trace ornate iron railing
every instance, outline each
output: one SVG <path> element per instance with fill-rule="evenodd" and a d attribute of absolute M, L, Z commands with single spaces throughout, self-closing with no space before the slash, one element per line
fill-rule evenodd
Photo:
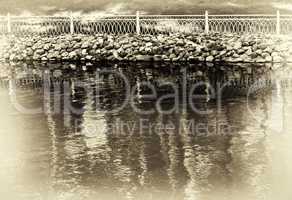
<path fill-rule="evenodd" d="M 74 30 L 70 31 L 76 33 L 81 34 L 98 34 L 105 33 L 114 34 L 118 34 L 135 33 L 136 31 L 136 19 L 135 15 L 130 15 L 126 16 L 104 16 L 106 17 L 100 16 L 81 16 L 73 18 L 72 23 Z"/>
<path fill-rule="evenodd" d="M 167 33 L 184 32 L 182 33 L 203 32 L 204 32 L 205 23 L 204 20 L 204 16 L 202 15 L 175 15 L 177 16 L 171 15 L 149 15 L 147 16 L 140 16 L 139 21 L 140 19 L 140 30 L 142 34 L 148 34 Z"/>
<path fill-rule="evenodd" d="M 7 33 L 8 32 L 7 28 L 8 26 L 7 17 L 0 17 L 0 33 L 3 34 Z"/>
<path fill-rule="evenodd" d="M 45 17 L 11 17 L 11 31 L 13 34 L 22 35 L 45 34 L 52 35 L 57 35 L 65 33 L 70 33 L 70 22 L 67 17 L 49 17 L 43 16 Z"/>
<path fill-rule="evenodd" d="M 137 11 L 137 15 L 102 16 L 79 16 L 75 17 L 71 16 L 31 16 L 27 17 L 11 16 L 0 16 L 0 34 L 6 34 L 23 35 L 23 36 L 36 34 L 41 35 L 79 34 L 98 34 L 102 33 L 117 34 L 124 34 L 128 33 L 133 34 L 147 34 L 170 33 L 180 32 L 187 33 L 210 33 L 217 32 L 240 33 L 254 33 L 277 34 L 287 34 L 292 33 L 292 15 L 280 15 L 279 13 L 276 15 L 208 15 L 207 11 L 205 15 L 140 15 Z"/>
<path fill-rule="evenodd" d="M 283 34 L 291 34 L 292 32 L 292 15 L 283 15 L 281 18 L 280 22 L 281 32 Z"/>
<path fill-rule="evenodd" d="M 209 16 L 209 22 L 210 32 L 221 32 L 242 33 L 255 33 L 276 34 L 277 32 L 277 19 L 275 15 L 221 15 L 213 15 Z"/>

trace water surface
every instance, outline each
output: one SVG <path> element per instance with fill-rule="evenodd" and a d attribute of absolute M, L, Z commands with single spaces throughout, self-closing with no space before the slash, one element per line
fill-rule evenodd
<path fill-rule="evenodd" d="M 6 199 L 110 199 L 148 199 L 223 200 L 227 199 L 242 200 L 292 200 L 292 181 L 292 134 L 292 111 L 290 99 L 292 98 L 291 73 L 291 66 L 212 66 L 193 65 L 184 67 L 165 65 L 155 65 L 130 66 L 126 64 L 113 65 L 105 64 L 94 65 L 52 64 L 10 64 L 1 64 L 1 76 L 0 99 L 1 110 L 0 129 L 0 195 Z M 148 114 L 135 112 L 136 107 L 145 110 L 154 108 L 158 100 L 146 96 L 150 91 L 142 82 L 149 82 L 157 89 L 159 97 L 174 91 L 167 83 L 176 83 L 179 91 L 179 110 L 166 114 L 156 110 Z M 185 79 L 187 95 L 191 86 L 201 81 L 207 84 L 198 87 L 194 93 L 203 95 L 192 103 L 200 110 L 209 110 L 208 114 L 203 115 L 196 112 L 189 106 L 189 100 L 184 101 L 183 88 Z M 109 112 L 115 108 L 119 108 L 127 97 L 123 80 L 115 72 L 123 73 L 132 88 L 138 87 L 133 94 L 135 107 L 129 104 L 117 112 Z M 218 106 L 216 96 L 206 95 L 212 86 L 221 85 L 228 83 L 223 91 L 222 106 Z M 175 102 L 173 98 L 163 100 L 161 104 L 162 112 L 172 108 Z M 202 128 L 187 127 L 185 122 L 193 122 Z M 74 112 L 66 107 L 68 102 L 79 112 Z M 101 74 L 102 70 L 111 70 L 108 74 Z"/>

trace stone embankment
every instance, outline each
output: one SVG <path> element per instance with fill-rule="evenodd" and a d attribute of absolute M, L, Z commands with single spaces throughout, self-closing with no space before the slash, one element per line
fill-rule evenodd
<path fill-rule="evenodd" d="M 176 62 L 227 62 L 268 63 L 292 62 L 292 38 L 261 35 L 249 35 L 221 34 L 220 33 L 207 35 L 203 34 L 197 34 L 187 35 L 183 34 L 161 35 L 108 35 L 104 34 L 91 36 L 85 35 L 65 35 L 50 37 L 36 36 L 23 38 L 11 37 L 1 39 L 2 43 L 0 49 L 0 60 L 19 61 L 153 61 Z"/>

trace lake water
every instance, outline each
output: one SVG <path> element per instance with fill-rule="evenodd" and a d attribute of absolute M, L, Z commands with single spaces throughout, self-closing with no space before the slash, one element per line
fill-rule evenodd
<path fill-rule="evenodd" d="M 290 80 L 292 73 L 292 65 L 264 66 L 241 65 L 237 66 L 205 65 L 196 64 L 184 66 L 153 64 L 130 65 L 126 64 L 76 64 L 2 63 L 0 71 L 1 76 L 0 99 L 1 112 L 0 127 L 0 193 L 3 199 L 44 199 L 48 200 L 63 199 L 109 200 L 120 199 L 143 199 L 228 200 L 292 200 L 292 195 L 292 122 L 292 85 Z"/>

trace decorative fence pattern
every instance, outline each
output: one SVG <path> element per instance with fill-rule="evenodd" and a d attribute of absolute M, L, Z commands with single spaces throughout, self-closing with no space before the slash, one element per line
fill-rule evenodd
<path fill-rule="evenodd" d="M 279 24 L 281 31 L 279 31 L 283 34 L 291 34 L 292 32 L 292 15 L 285 15 L 281 17 L 280 22 L 280 26 Z"/>
<path fill-rule="evenodd" d="M 8 16 L 0 16 L 0 34 L 6 34 L 23 35 L 23 36 L 36 34 L 41 35 L 79 34 L 97 34 L 101 33 L 118 34 L 124 34 L 128 33 L 137 34 L 147 34 L 170 33 L 179 32 L 188 33 L 199 32 L 212 33 L 216 32 L 239 33 L 253 33 L 276 34 L 287 34 L 292 33 L 292 15 L 281 15 L 278 11 L 276 15 L 209 15 L 207 11 L 206 11 L 205 15 L 140 15 L 138 11 L 136 15 L 102 16 L 82 16 L 74 17 L 74 15 L 57 17 L 55 16 L 39 16 L 21 17 L 6 15 Z"/>

